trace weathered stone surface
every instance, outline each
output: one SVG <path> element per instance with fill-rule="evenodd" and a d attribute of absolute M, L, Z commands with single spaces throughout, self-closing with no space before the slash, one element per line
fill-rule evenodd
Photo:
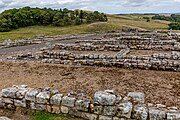
<path fill-rule="evenodd" d="M 60 108 L 59 106 L 52 106 L 52 113 L 58 114 L 61 113 Z"/>
<path fill-rule="evenodd" d="M 98 91 L 100 92 L 96 92 L 94 96 L 94 102 L 101 105 L 114 105 L 114 104 L 116 100 L 116 95 L 106 92 L 102 91 Z"/>
<path fill-rule="evenodd" d="M 39 91 L 35 89 L 31 89 L 33 90 L 28 91 L 25 96 L 25 99 L 30 101 L 35 102 L 36 100 L 36 96 L 39 92 Z"/>
<path fill-rule="evenodd" d="M 47 110 L 46 109 L 46 105 L 42 104 L 35 104 L 36 110 L 43 111 Z"/>
<path fill-rule="evenodd" d="M 84 111 L 88 112 L 89 110 L 90 105 L 90 101 L 88 100 L 78 100 L 75 102 L 75 106 L 77 110 Z"/>
<path fill-rule="evenodd" d="M 15 110 L 16 108 L 16 106 L 12 104 L 8 104 L 7 103 L 6 108 L 10 110 Z"/>
<path fill-rule="evenodd" d="M 76 98 L 71 97 L 67 96 L 64 96 L 62 99 L 62 105 L 65 106 L 70 107 L 74 107 Z"/>
<path fill-rule="evenodd" d="M 57 95 L 53 95 L 50 99 L 50 104 L 55 105 L 60 105 L 62 98 L 63 95 L 61 94 L 55 94 Z"/>
<path fill-rule="evenodd" d="M 4 97 L 15 98 L 16 96 L 16 92 L 19 90 L 16 88 L 5 88 L 7 89 L 2 89 L 2 96 Z"/>
<path fill-rule="evenodd" d="M 112 117 L 104 116 L 100 115 L 99 118 L 99 120 L 113 120 Z"/>
<path fill-rule="evenodd" d="M 43 104 L 49 104 L 50 94 L 50 92 L 46 91 L 48 92 L 40 92 L 36 97 L 37 104 L 38 103 Z"/>
<path fill-rule="evenodd" d="M 13 104 L 14 102 L 14 100 L 10 98 L 2 98 L 2 101 L 5 103 L 9 104 Z"/>
<path fill-rule="evenodd" d="M 18 107 L 26 107 L 26 100 L 25 99 L 21 100 L 16 100 L 15 98 L 14 103 L 14 105 Z"/>
<path fill-rule="evenodd" d="M 94 109 L 94 113 L 99 115 L 102 114 L 103 110 L 103 106 L 99 106 L 95 105 L 93 109 Z"/>
<path fill-rule="evenodd" d="M 127 96 L 130 97 L 134 98 L 132 99 L 134 100 L 141 103 L 144 103 L 145 99 L 143 98 L 145 97 L 144 93 L 138 92 L 129 92 Z"/>
<path fill-rule="evenodd" d="M 134 108 L 133 115 L 132 115 L 134 119 L 145 120 L 147 120 L 148 115 L 148 111 L 145 105 L 135 105 Z"/>
<path fill-rule="evenodd" d="M 121 103 L 118 105 L 117 112 L 117 116 L 120 117 L 131 118 L 132 107 L 133 107 L 131 102 L 123 102 L 125 103 Z"/>
<path fill-rule="evenodd" d="M 51 105 L 47 105 L 46 107 L 46 111 L 50 113 L 52 113 L 52 106 Z"/>
<path fill-rule="evenodd" d="M 34 102 L 32 102 L 30 103 L 30 107 L 32 110 L 36 110 L 36 107 Z"/>
<path fill-rule="evenodd" d="M 171 111 L 167 112 L 167 120 L 180 120 L 180 112 L 176 111 Z"/>
<path fill-rule="evenodd" d="M 104 115 L 107 116 L 114 116 L 116 114 L 116 110 L 117 110 L 115 106 L 105 106 L 103 112 Z"/>
<path fill-rule="evenodd" d="M 0 117 L 0 120 L 12 120 L 6 117 Z"/>
<path fill-rule="evenodd" d="M 113 117 L 113 120 L 129 120 L 125 118 Z"/>
<path fill-rule="evenodd" d="M 69 113 L 69 108 L 64 106 L 61 106 L 60 108 L 62 113 L 66 114 Z"/>
<path fill-rule="evenodd" d="M 98 116 L 94 114 L 86 113 L 84 113 L 86 119 L 91 120 L 97 120 Z"/>
<path fill-rule="evenodd" d="M 149 119 L 152 120 L 162 120 L 166 118 L 166 112 L 163 110 L 162 110 L 155 108 L 149 108 Z"/>
<path fill-rule="evenodd" d="M 19 89 L 16 94 L 16 98 L 21 99 L 23 99 L 24 98 L 26 93 L 28 90 L 29 89 L 21 88 L 23 89 Z"/>

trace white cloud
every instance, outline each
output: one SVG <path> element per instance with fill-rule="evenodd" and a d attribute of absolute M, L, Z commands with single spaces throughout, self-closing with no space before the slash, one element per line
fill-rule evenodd
<path fill-rule="evenodd" d="M 133 13 L 138 12 L 180 12 L 180 7 L 179 9 L 180 4 L 180 0 L 0 0 L 0 11 L 2 11 L 6 9 L 14 8 L 18 8 L 26 6 L 37 7 L 48 7 L 57 9 L 62 8 L 77 9 L 94 10 L 98 10 L 103 12 L 112 13 L 125 13 L 129 12 Z"/>

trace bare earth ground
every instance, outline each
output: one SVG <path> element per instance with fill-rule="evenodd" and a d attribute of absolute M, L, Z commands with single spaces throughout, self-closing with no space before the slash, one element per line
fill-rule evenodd
<path fill-rule="evenodd" d="M 112 89 L 116 90 L 118 94 L 123 96 L 127 94 L 127 92 L 134 91 L 144 92 L 146 95 L 146 102 L 156 103 L 160 103 L 169 106 L 176 106 L 180 108 L 180 72 L 157 71 L 132 69 L 132 70 L 117 68 L 93 67 L 89 66 L 87 67 L 83 66 L 79 67 L 71 66 L 46 64 L 24 63 L 0 63 L 0 89 L 12 86 L 13 85 L 27 84 L 30 87 L 53 87 L 59 89 L 62 93 L 66 93 L 71 91 L 82 92 L 86 93 L 92 97 L 95 91 L 108 89 Z"/>

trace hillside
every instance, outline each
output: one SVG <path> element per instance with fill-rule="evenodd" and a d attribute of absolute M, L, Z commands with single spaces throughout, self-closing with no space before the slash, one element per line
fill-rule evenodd
<path fill-rule="evenodd" d="M 108 15 L 108 22 L 99 22 L 88 24 L 84 24 L 76 26 L 55 27 L 53 26 L 34 26 L 22 28 L 16 29 L 18 30 L 13 30 L 9 32 L 0 32 L 0 40 L 13 39 L 18 39 L 31 37 L 35 35 L 43 34 L 48 35 L 53 35 L 72 34 L 83 33 L 101 31 L 120 30 L 124 25 L 128 26 L 135 27 L 142 29 L 149 30 L 166 30 L 168 29 L 168 25 L 170 22 L 158 20 L 151 20 L 150 22 L 146 22 L 142 15 Z"/>

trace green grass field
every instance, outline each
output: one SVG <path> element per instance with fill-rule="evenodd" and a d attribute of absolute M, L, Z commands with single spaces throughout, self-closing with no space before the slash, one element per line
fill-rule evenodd
<path fill-rule="evenodd" d="M 11 32 L 0 32 L 0 40 L 5 40 L 10 39 L 14 40 L 15 39 L 29 38 L 35 35 L 40 35 L 40 34 L 52 36 L 55 35 L 71 34 L 84 33 L 100 31 L 117 30 L 121 29 L 123 25 L 140 28 L 140 29 L 151 30 L 167 30 L 169 22 L 165 21 L 151 20 L 150 22 L 146 22 L 142 15 L 123 15 L 119 16 L 113 15 L 108 15 L 109 22 L 100 22 L 89 24 L 85 24 L 77 26 L 56 27 L 48 26 L 33 26 L 10 31 Z"/>

